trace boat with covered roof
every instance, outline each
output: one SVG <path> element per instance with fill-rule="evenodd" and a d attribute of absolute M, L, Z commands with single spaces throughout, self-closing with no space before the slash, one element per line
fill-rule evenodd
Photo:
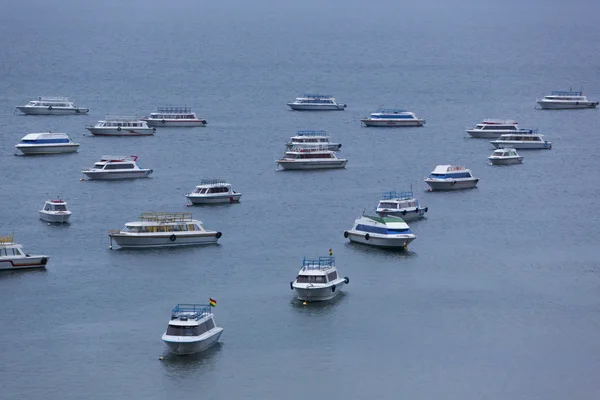
<path fill-rule="evenodd" d="M 355 221 L 353 228 L 344 232 L 344 237 L 353 242 L 365 244 L 377 247 L 394 248 L 402 248 L 406 250 L 411 242 L 416 239 L 416 235 L 411 231 L 409 226 L 402 218 L 395 216 L 387 216 L 383 217 L 366 215 L 364 214 Z"/>
<path fill-rule="evenodd" d="M 94 125 L 86 126 L 86 129 L 95 136 L 150 136 L 155 134 L 157 128 L 148 126 L 147 122 L 132 116 L 107 116 L 104 120 L 100 120 Z"/>
<path fill-rule="evenodd" d="M 30 115 L 84 115 L 88 113 L 90 109 L 78 107 L 66 97 L 44 97 L 40 96 L 35 100 L 33 100 L 24 106 L 17 106 L 16 108 L 25 114 Z"/>
<path fill-rule="evenodd" d="M 423 207 L 419 204 L 419 200 L 415 198 L 413 192 L 412 191 L 398 192 L 394 191 L 384 192 L 381 199 L 378 204 L 376 211 L 381 217 L 390 216 L 396 216 L 400 217 L 405 221 L 410 221 L 419 219 L 424 217 L 426 212 L 428 211 L 428 207 Z"/>
<path fill-rule="evenodd" d="M 537 133 L 537 130 L 527 129 L 521 129 L 516 121 L 507 119 L 485 119 L 483 122 L 478 124 L 473 128 L 466 130 L 469 135 L 474 138 L 498 138 L 503 134 L 517 133 L 520 134 L 532 134 Z"/>
<path fill-rule="evenodd" d="M 290 288 L 296 292 L 296 297 L 302 301 L 323 301 L 330 300 L 337 296 L 344 285 L 349 283 L 349 277 L 340 278 L 335 263 L 335 257 L 329 255 L 328 257 L 308 258 L 303 259 L 302 266 L 295 280 L 290 283 Z"/>
<path fill-rule="evenodd" d="M 186 355 L 198 353 L 209 348 L 217 343 L 223 331 L 223 327 L 217 327 L 215 323 L 211 304 L 178 304 L 171 310 L 171 315 L 166 332 L 162 336 L 163 341 L 174 354 L 181 355 Z"/>
<path fill-rule="evenodd" d="M 316 146 L 312 148 L 294 147 L 285 152 L 284 156 L 280 159 L 276 160 L 277 165 L 285 170 L 297 170 L 320 169 L 329 169 L 344 168 L 348 160 L 336 156 L 335 152 L 327 149 L 327 147 Z"/>
<path fill-rule="evenodd" d="M 425 119 L 421 119 L 416 117 L 415 113 L 399 108 L 384 108 L 382 107 L 368 117 L 361 119 L 361 124 L 368 127 L 409 127 L 422 126 L 426 123 Z"/>
<path fill-rule="evenodd" d="M 14 235 L 9 236 L 0 236 L 0 270 L 15 270 L 28 269 L 45 268 L 50 257 L 46 255 L 32 255 L 25 253 L 22 245 L 14 242 Z"/>
<path fill-rule="evenodd" d="M 322 130 L 298 130 L 296 135 L 291 137 L 289 142 L 285 144 L 287 148 L 316 148 L 314 147 L 325 148 L 328 150 L 335 151 L 339 151 L 342 145 L 339 143 L 332 143 L 330 138 L 326 131 Z"/>
<path fill-rule="evenodd" d="M 128 156 L 120 156 L 104 155 L 99 161 L 95 163 L 93 167 L 82 170 L 82 174 L 92 180 L 113 180 L 128 179 L 147 178 L 154 171 L 151 169 L 140 168 L 137 164 L 138 157 L 134 155 Z"/>
<path fill-rule="evenodd" d="M 472 188 L 476 187 L 479 180 L 472 175 L 471 170 L 462 166 L 448 165 L 438 165 L 424 181 L 429 185 L 431 190 L 455 190 Z"/>
<path fill-rule="evenodd" d="M 111 242 L 111 249 L 113 240 L 120 247 L 129 248 L 170 247 L 174 246 L 195 245 L 213 244 L 218 242 L 218 239 L 222 236 L 221 232 L 206 230 L 203 226 L 201 221 L 192 218 L 192 213 L 151 212 L 141 213 L 137 221 L 127 222 L 122 230 L 109 230 L 108 234 Z"/>
<path fill-rule="evenodd" d="M 541 109 L 575 109 L 596 108 L 600 102 L 589 101 L 582 91 L 552 91 L 550 95 L 545 96 L 537 102 Z"/>
<path fill-rule="evenodd" d="M 338 103 L 334 97 L 330 95 L 312 94 L 306 94 L 301 97 L 296 98 L 294 102 L 286 103 L 292 110 L 301 111 L 327 111 L 344 110 L 348 105 Z"/>
<path fill-rule="evenodd" d="M 233 191 L 231 184 L 221 179 L 202 179 L 199 186 L 196 186 L 194 191 L 185 195 L 188 200 L 193 204 L 195 204 L 235 203 L 240 201 L 242 193 Z"/>
<path fill-rule="evenodd" d="M 523 160 L 523 156 L 520 156 L 514 148 L 508 146 L 498 149 L 494 150 L 492 154 L 488 158 L 490 165 L 503 165 L 520 164 Z"/>
<path fill-rule="evenodd" d="M 59 154 L 77 152 L 80 145 L 79 143 L 75 143 L 68 134 L 64 133 L 43 132 L 41 133 L 32 133 L 25 135 L 15 147 L 25 155 Z"/>
<path fill-rule="evenodd" d="M 202 127 L 206 126 L 207 122 L 205 119 L 198 118 L 194 112 L 188 107 L 158 107 L 156 112 L 151 113 L 148 117 L 142 118 L 143 121 L 146 121 L 149 126 L 154 127 Z"/>
<path fill-rule="evenodd" d="M 497 139 L 489 142 L 496 148 L 511 147 L 515 149 L 552 149 L 552 143 L 544 139 L 544 135 L 536 133 L 532 134 L 503 134 Z"/>
<path fill-rule="evenodd" d="M 46 201 L 42 210 L 39 210 L 39 215 L 40 219 L 46 222 L 51 223 L 68 223 L 72 212 L 67 209 L 67 204 L 64 200 L 60 199 Z"/>

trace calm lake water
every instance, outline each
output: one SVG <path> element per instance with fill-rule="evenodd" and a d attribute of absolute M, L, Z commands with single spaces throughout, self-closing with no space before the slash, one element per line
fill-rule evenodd
<path fill-rule="evenodd" d="M 13 233 L 28 252 L 50 255 L 48 270 L 0 275 L 0 399 L 168 399 L 192 396 L 213 399 L 597 399 L 600 395 L 599 289 L 600 163 L 597 153 L 599 110 L 539 111 L 534 101 L 553 90 L 582 89 L 592 100 L 600 100 L 600 3 L 593 1 L 434 2 L 355 1 L 283 3 L 270 0 L 252 3 L 239 1 L 203 2 L 114 1 L 96 2 L 30 0 L 6 5 L 0 19 L 0 145 L 1 235 Z M 410 224 L 417 237 L 406 254 L 349 244 L 342 236 L 364 209 L 372 213 L 382 192 L 410 188 L 429 209 L 427 219 Z M 108 250 L 107 229 L 117 229 L 146 211 L 191 212 L 209 228 L 224 232 L 218 246 L 144 250 Z M 225 329 L 219 346 L 201 356 L 159 358 L 167 350 L 160 339 L 176 302 L 207 302 L 216 298 L 215 321 Z M 86 136 L 84 127 L 110 114 L 144 115 L 163 105 L 188 105 L 209 123 L 205 129 L 159 129 L 154 137 L 114 138 Z M 524 128 L 537 128 L 554 144 L 550 151 L 522 151 L 523 165 L 493 168 L 486 163 L 493 148 L 486 139 L 470 139 L 464 130 L 486 118 L 513 118 Z M 285 142 L 299 129 L 323 129 L 344 145 L 340 154 L 349 159 L 346 169 L 320 172 L 276 172 L 274 160 L 283 154 Z M 341 275 L 351 279 L 342 296 L 330 304 L 301 306 L 288 287 L 306 256 L 326 255 L 332 247 Z M 102 154 L 138 154 L 141 166 L 154 169 L 152 179 L 118 182 L 80 181 L 82 168 L 91 166 Z M 76 154 L 44 157 L 14 157 L 15 145 L 26 133 L 50 130 L 68 133 L 82 145 Z M 240 205 L 187 208 L 185 196 L 202 178 L 227 178 L 243 195 Z M 477 189 L 451 193 L 430 193 L 422 179 L 439 163 L 469 166 L 480 181 Z M 86 117 L 16 116 L 14 107 L 38 96 L 67 96 L 91 112 Z M 424 128 L 390 129 L 362 128 L 358 120 L 382 105 L 405 108 L 428 120 Z M 344 112 L 306 113 L 288 111 L 285 103 L 306 92 L 330 92 L 349 107 Z M 74 213 L 69 226 L 48 226 L 37 218 L 44 200 L 61 195 Z"/>

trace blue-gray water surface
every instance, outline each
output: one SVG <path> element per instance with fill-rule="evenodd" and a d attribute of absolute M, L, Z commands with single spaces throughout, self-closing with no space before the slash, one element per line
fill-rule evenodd
<path fill-rule="evenodd" d="M 30 253 L 49 254 L 48 270 L 0 275 L 0 399 L 172 399 L 192 396 L 208 399 L 596 399 L 600 397 L 599 205 L 598 110 L 536 111 L 534 101 L 553 90 L 581 89 L 593 100 L 600 100 L 600 5 L 597 1 L 511 0 L 504 2 L 373 1 L 205 2 L 28 0 L 6 4 L 0 17 L 0 181 L 1 235 L 12 234 Z M 348 244 L 342 235 L 365 209 L 372 213 L 382 192 L 410 188 L 429 209 L 427 219 L 410 224 L 418 237 L 405 254 Z M 110 249 L 106 230 L 119 228 L 145 211 L 191 212 L 209 228 L 224 232 L 218 246 L 135 251 Z M 200 356 L 159 358 L 166 350 L 160 338 L 177 302 L 204 302 L 216 298 L 215 321 L 225 329 L 219 346 Z M 113 138 L 86 136 L 84 127 L 110 114 L 142 115 L 166 105 L 188 105 L 209 123 L 205 129 L 159 129 L 154 137 Z M 488 141 L 468 138 L 464 130 L 486 118 L 513 118 L 524 128 L 539 128 L 554 145 L 550 151 L 522 151 L 523 165 L 493 168 L 486 163 L 492 148 Z M 283 153 L 285 142 L 299 129 L 323 129 L 344 145 L 340 154 L 349 159 L 346 169 L 320 172 L 276 172 L 274 160 Z M 302 306 L 288 289 L 305 256 L 325 255 L 332 247 L 341 275 L 351 278 L 344 294 L 331 304 Z M 154 169 L 152 179 L 118 182 L 80 181 L 80 170 L 106 154 L 138 154 L 141 166 Z M 16 158 L 14 146 L 26 133 L 49 130 L 68 133 L 81 144 L 78 154 Z M 204 178 L 227 178 L 243 195 L 240 205 L 187 208 L 184 195 Z M 481 180 L 478 189 L 448 193 L 429 193 L 423 179 L 438 164 L 465 164 Z M 15 116 L 14 107 L 42 95 L 67 96 L 92 111 L 86 117 Z M 428 121 L 424 128 L 382 129 L 361 127 L 359 119 L 382 105 L 407 108 Z M 289 111 L 285 104 L 304 92 L 330 92 L 349 107 L 341 113 L 305 113 Z M 36 214 L 45 200 L 59 195 L 67 200 L 74 216 L 69 226 L 47 226 Z"/>

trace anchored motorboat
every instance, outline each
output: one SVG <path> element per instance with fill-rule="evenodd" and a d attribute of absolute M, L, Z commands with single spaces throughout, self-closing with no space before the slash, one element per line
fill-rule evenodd
<path fill-rule="evenodd" d="M 0 236 L 0 270 L 13 270 L 28 269 L 45 268 L 50 256 L 42 255 L 32 255 L 25 253 L 21 244 L 14 243 L 14 235 L 12 236 Z"/>
<path fill-rule="evenodd" d="M 338 103 L 334 97 L 330 95 L 312 94 L 305 94 L 304 96 L 296 98 L 294 102 L 286 103 L 292 110 L 303 111 L 327 111 L 344 110 L 348 105 Z"/>
<path fill-rule="evenodd" d="M 136 163 L 138 156 L 115 156 L 105 155 L 91 168 L 82 170 L 82 173 L 92 180 L 110 180 L 129 179 L 146 178 L 154 171 L 151 169 L 140 168 Z"/>
<path fill-rule="evenodd" d="M 511 147 L 515 149 L 552 149 L 552 142 L 544 140 L 544 135 L 535 133 L 536 134 L 506 134 L 502 135 L 496 140 L 489 142 L 496 148 Z"/>
<path fill-rule="evenodd" d="M 330 138 L 326 131 L 321 130 L 317 131 L 313 130 L 299 130 L 295 136 L 291 137 L 289 142 L 286 144 L 287 148 L 324 148 L 333 151 L 337 151 L 343 146 L 339 143 L 332 143 Z"/>
<path fill-rule="evenodd" d="M 505 165 L 518 164 L 522 163 L 523 157 L 519 155 L 515 149 L 510 147 L 505 147 L 498 149 L 494 150 L 492 154 L 488 158 L 490 165 Z"/>
<path fill-rule="evenodd" d="M 402 218 L 394 216 L 387 216 L 383 217 L 373 216 L 369 216 L 364 214 L 355 221 L 353 228 L 344 232 L 344 237 L 349 239 L 350 241 L 378 247 L 407 249 L 409 243 L 416 239 L 416 235 L 410 230 L 410 228 Z"/>
<path fill-rule="evenodd" d="M 25 155 L 59 154 L 64 153 L 70 153 L 77 152 L 80 145 L 79 143 L 75 143 L 66 133 L 60 133 L 45 132 L 41 133 L 32 133 L 25 135 L 15 147 Z"/>
<path fill-rule="evenodd" d="M 338 294 L 345 284 L 349 283 L 349 277 L 340 278 L 335 263 L 335 257 L 331 256 L 327 257 L 320 257 L 311 259 L 304 257 L 302 266 L 295 280 L 290 283 L 290 288 L 296 291 L 297 298 L 302 301 L 324 301 L 332 299 Z"/>
<path fill-rule="evenodd" d="M 90 109 L 77 107 L 73 102 L 69 101 L 67 97 L 40 97 L 35 100 L 33 100 L 24 106 L 15 107 L 20 111 L 28 115 L 84 115 L 88 113 Z"/>
<path fill-rule="evenodd" d="M 287 170 L 327 169 L 344 168 L 348 160 L 337 157 L 334 151 L 330 150 L 326 147 L 316 147 L 310 148 L 294 147 L 285 152 L 283 158 L 275 161 L 282 169 Z"/>
<path fill-rule="evenodd" d="M 425 178 L 425 182 L 430 186 L 431 190 L 454 190 L 472 188 L 476 187 L 479 180 L 472 175 L 471 170 L 462 166 L 448 165 L 439 165 L 430 173 L 429 177 Z"/>
<path fill-rule="evenodd" d="M 517 133 L 520 134 L 530 134 L 537 133 L 537 130 L 519 128 L 518 124 L 515 120 L 492 119 L 487 119 L 477 125 L 473 128 L 469 129 L 466 131 L 472 138 L 498 138 L 503 134 Z"/>
<path fill-rule="evenodd" d="M 221 179 L 203 179 L 194 191 L 185 195 L 188 200 L 194 205 L 199 204 L 231 203 L 239 202 L 242 194 L 234 191 L 233 192 L 232 185 Z"/>
<path fill-rule="evenodd" d="M 155 127 L 202 127 L 206 126 L 207 122 L 205 119 L 198 118 L 195 113 L 191 111 L 191 108 L 187 107 L 159 107 L 156 112 L 151 113 L 148 117 L 141 119 L 147 122 L 148 126 Z"/>
<path fill-rule="evenodd" d="M 193 219 L 191 213 L 151 212 L 147 212 L 140 215 L 137 221 L 127 222 L 122 230 L 109 230 L 109 235 L 111 243 L 111 249 L 113 240 L 119 247 L 128 248 L 168 247 L 179 246 L 212 244 L 217 243 L 218 239 L 222 236 L 221 232 L 206 230 L 203 226 L 201 221 Z"/>
<path fill-rule="evenodd" d="M 361 123 L 365 126 L 370 127 L 409 127 L 422 126 L 426 123 L 425 119 L 421 119 L 416 117 L 415 113 L 403 109 L 395 108 L 381 108 L 368 117 L 361 119 Z"/>
<path fill-rule="evenodd" d="M 376 211 L 381 217 L 388 216 L 396 216 L 400 217 L 405 221 L 410 221 L 419 219 L 424 217 L 426 212 L 428 211 L 428 207 L 423 207 L 419 204 L 419 200 L 415 198 L 413 192 L 412 191 L 400 192 L 392 191 L 384 192 L 381 199 L 378 204 Z"/>
<path fill-rule="evenodd" d="M 127 117 L 111 116 L 99 121 L 94 125 L 86 126 L 86 129 L 95 136 L 150 136 L 155 134 L 157 128 L 148 126 L 147 122 L 136 117 Z"/>
<path fill-rule="evenodd" d="M 552 91 L 550 95 L 544 96 L 544 98 L 537 101 L 541 109 L 575 109 L 596 108 L 600 102 L 589 101 L 582 91 L 577 92 L 575 91 Z"/>
<path fill-rule="evenodd" d="M 212 309 L 212 304 L 217 304 L 212 298 L 210 304 L 178 304 L 173 308 L 166 332 L 162 335 L 162 339 L 172 352 L 178 355 L 186 355 L 198 353 L 209 348 L 218 342 L 224 329 L 215 325 Z"/>
<path fill-rule="evenodd" d="M 67 203 L 61 199 L 55 200 L 46 200 L 43 209 L 39 210 L 39 215 L 40 219 L 46 222 L 51 223 L 68 223 L 72 212 L 67 209 Z"/>

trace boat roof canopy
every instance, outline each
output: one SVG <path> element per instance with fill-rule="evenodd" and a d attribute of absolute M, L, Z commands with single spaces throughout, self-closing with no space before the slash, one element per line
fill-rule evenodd
<path fill-rule="evenodd" d="M 327 136 L 327 132 L 323 130 L 298 130 L 297 132 L 297 136 Z"/>
<path fill-rule="evenodd" d="M 406 200 L 411 199 L 414 197 L 412 191 L 400 192 L 392 191 L 388 191 L 390 192 L 384 192 L 381 199 L 384 200 Z"/>

